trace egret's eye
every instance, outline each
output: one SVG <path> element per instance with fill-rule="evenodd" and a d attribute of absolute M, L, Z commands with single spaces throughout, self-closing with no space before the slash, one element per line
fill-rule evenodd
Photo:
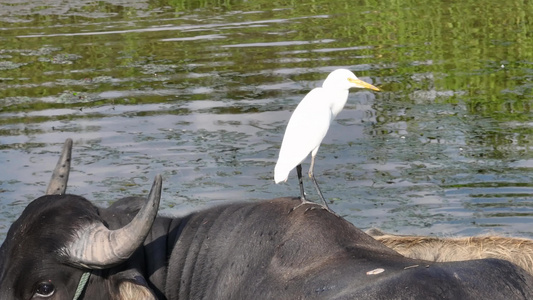
<path fill-rule="evenodd" d="M 48 282 L 42 282 L 38 284 L 38 285 L 35 292 L 35 296 L 45 298 L 51 297 L 54 293 L 55 291 L 55 287 L 52 283 Z"/>

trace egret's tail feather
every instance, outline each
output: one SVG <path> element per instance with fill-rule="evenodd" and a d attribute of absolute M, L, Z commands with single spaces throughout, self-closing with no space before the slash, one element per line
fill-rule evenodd
<path fill-rule="evenodd" d="M 276 184 L 280 183 L 281 182 L 285 182 L 287 181 L 290 170 L 283 170 L 283 168 L 280 168 L 279 164 L 277 164 L 274 171 L 274 180 Z"/>

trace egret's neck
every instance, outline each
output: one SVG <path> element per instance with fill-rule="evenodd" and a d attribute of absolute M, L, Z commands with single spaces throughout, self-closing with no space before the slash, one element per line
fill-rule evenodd
<path fill-rule="evenodd" d="M 349 90 L 345 89 L 331 89 L 331 94 L 329 98 L 331 99 L 330 107 L 333 119 L 337 116 L 337 115 L 344 107 L 346 103 L 348 98 Z"/>

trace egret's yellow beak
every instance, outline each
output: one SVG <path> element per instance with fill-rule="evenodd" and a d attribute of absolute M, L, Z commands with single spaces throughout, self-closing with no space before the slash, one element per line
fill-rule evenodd
<path fill-rule="evenodd" d="M 377 91 L 380 91 L 380 89 L 370 84 L 359 79 L 353 78 L 348 78 L 348 80 L 352 83 L 356 84 L 356 87 L 361 88 L 365 88 Z"/>

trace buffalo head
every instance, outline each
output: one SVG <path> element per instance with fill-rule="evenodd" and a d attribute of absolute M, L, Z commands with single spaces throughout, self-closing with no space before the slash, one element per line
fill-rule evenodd
<path fill-rule="evenodd" d="M 161 193 L 162 180 L 159 174 L 155 179 L 147 201 L 131 221 L 124 226 L 114 229 L 121 223 L 113 220 L 112 216 L 103 217 L 103 211 L 96 207 L 83 197 L 65 194 L 72 142 L 67 140 L 61 157 L 55 170 L 46 195 L 35 200 L 26 207 L 22 214 L 12 225 L 0 250 L 0 299 L 73 299 L 83 273 L 92 272 L 91 282 L 103 277 L 110 277 L 109 269 L 126 261 L 139 247 L 149 233 L 158 210 Z M 109 289 L 127 289 L 130 284 L 146 285 L 145 281 L 128 270 L 114 270 L 110 280 L 106 280 Z M 97 299 L 111 298 L 113 293 L 101 288 L 90 293 Z"/>

